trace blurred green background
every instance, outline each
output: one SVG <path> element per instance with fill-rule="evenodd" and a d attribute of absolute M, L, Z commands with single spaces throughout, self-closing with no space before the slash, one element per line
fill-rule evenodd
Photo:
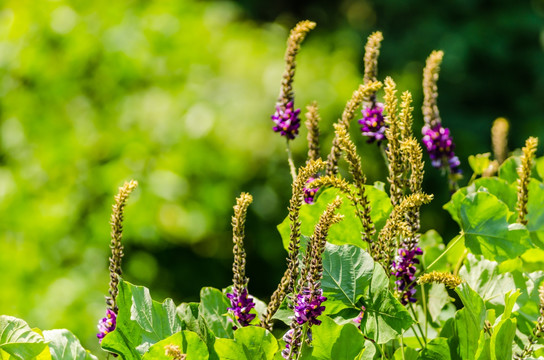
<path fill-rule="evenodd" d="M 284 269 L 284 252 L 275 226 L 285 217 L 291 189 L 283 138 L 272 132 L 270 118 L 279 89 L 285 42 L 290 26 L 307 17 L 319 25 L 308 37 L 299 56 L 295 87 L 298 108 L 316 99 L 321 106 L 323 149 L 328 153 L 332 125 L 361 79 L 364 42 L 371 31 L 382 30 L 384 38 L 378 76 L 393 75 L 400 91 L 411 90 L 414 96 L 416 134 L 421 126 L 421 74 L 426 57 L 434 48 L 446 51 L 439 84 L 439 104 L 443 121 L 452 131 L 465 172 L 467 155 L 490 150 L 489 129 L 494 119 L 500 115 L 512 120 L 511 149 L 520 147 L 528 135 L 544 136 L 544 1 L 479 1 L 459 0 L 448 2 L 381 0 L 308 1 L 288 2 L 163 0 L 159 1 L 57 1 L 0 0 L 0 265 L 0 313 L 21 317 L 37 328 L 70 328 L 88 348 L 97 349 L 95 322 L 104 314 L 108 275 L 109 213 L 116 190 L 127 179 L 138 179 L 140 186 L 130 199 L 125 215 L 125 279 L 151 288 L 154 298 L 172 297 L 176 302 L 196 300 L 201 286 L 227 287 L 231 282 L 231 246 L 230 219 L 235 198 L 244 190 L 255 196 L 247 221 L 248 272 L 252 294 L 267 299 Z M 435 228 L 450 238 L 458 229 L 441 206 L 448 198 L 447 184 L 436 169 L 428 168 L 425 189 L 436 194 L 435 202 L 423 211 L 423 230 Z M 375 146 L 364 143 L 354 123 L 351 134 L 357 140 L 369 181 L 384 180 L 385 167 Z M 305 130 L 293 144 L 297 164 L 305 162 Z"/>

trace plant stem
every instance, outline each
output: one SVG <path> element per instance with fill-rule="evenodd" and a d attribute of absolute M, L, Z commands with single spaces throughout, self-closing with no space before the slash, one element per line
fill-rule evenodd
<path fill-rule="evenodd" d="M 402 360 L 406 360 L 405 357 L 405 351 L 403 341 L 403 333 L 401 333 L 400 339 L 400 343 L 402 351 L 401 350 Z"/>
<path fill-rule="evenodd" d="M 412 303 L 410 303 L 410 308 L 416 321 L 416 324 L 418 328 L 423 339 L 423 341 L 426 347 L 426 338 L 424 337 L 424 333 L 420 325 L 419 320 L 416 313 Z"/>
<path fill-rule="evenodd" d="M 458 275 L 458 273 L 468 253 L 468 251 L 469 250 L 465 249 L 462 256 L 459 259 L 459 260 L 456 265 L 453 272 L 453 275 Z"/>
<path fill-rule="evenodd" d="M 427 271 L 437 263 L 447 252 L 457 244 L 462 237 L 463 239 L 464 234 L 465 233 L 461 232 L 448 246 L 444 251 L 444 252 L 437 257 L 427 268 Z"/>
<path fill-rule="evenodd" d="M 423 348 L 425 347 L 423 343 L 419 337 L 413 325 L 411 325 L 411 328 L 419 343 L 422 349 Z"/>
<path fill-rule="evenodd" d="M 294 163 L 291 150 L 290 151 L 290 146 L 289 139 L 286 139 L 286 151 L 288 155 L 288 162 L 291 174 L 293 181 L 295 181 L 296 177 L 297 177 L 295 164 Z"/>
<path fill-rule="evenodd" d="M 424 313 L 425 319 L 425 331 L 424 336 L 426 340 L 427 337 L 428 322 L 427 311 L 427 304 L 424 286 L 423 282 L 421 285 L 421 289 L 423 306 Z"/>

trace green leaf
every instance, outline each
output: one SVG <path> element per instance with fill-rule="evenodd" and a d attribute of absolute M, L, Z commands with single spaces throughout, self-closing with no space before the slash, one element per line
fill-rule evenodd
<path fill-rule="evenodd" d="M 370 255 L 360 248 L 349 245 L 340 246 L 327 244 L 323 256 L 323 273 L 322 286 L 324 293 L 328 300 L 324 305 L 328 308 L 327 312 L 338 311 L 344 308 L 360 309 L 361 305 L 366 306 L 365 315 L 362 320 L 361 327 L 366 335 L 381 344 L 393 339 L 404 330 L 408 329 L 413 322 L 411 317 L 405 308 L 394 296 L 389 290 L 389 279 L 381 265 L 375 263 Z"/>
<path fill-rule="evenodd" d="M 440 315 L 445 305 L 451 302 L 451 299 L 448 293 L 444 284 L 432 284 L 428 292 L 428 310 L 431 317 L 432 321 L 436 321 Z"/>
<path fill-rule="evenodd" d="M 91 354 L 83 348 L 76 336 L 66 329 L 60 329 L 56 330 L 47 330 L 43 331 L 43 336 L 48 345 L 52 356 L 52 360 L 72 360 L 76 359 L 81 360 L 97 360 L 97 357 Z"/>
<path fill-rule="evenodd" d="M 350 244 L 365 248 L 367 244 L 361 240 L 361 233 L 362 227 L 360 219 L 355 215 L 355 209 L 352 205 L 351 201 L 340 191 L 334 188 L 330 188 L 323 191 L 312 205 L 304 204 L 301 209 L 299 218 L 301 222 L 301 231 L 302 235 L 309 237 L 313 234 L 315 225 L 326 208 L 326 206 L 338 196 L 342 198 L 343 202 L 337 213 L 344 215 L 342 222 L 342 226 L 335 226 L 331 227 L 327 240 L 331 243 L 337 245 Z M 377 228 L 382 228 L 392 209 L 390 201 L 386 193 L 372 186 L 365 186 L 365 192 L 371 204 L 371 217 Z M 278 229 L 281 234 L 284 248 L 288 248 L 290 232 L 289 218 L 287 216 L 282 223 L 278 225 Z"/>
<path fill-rule="evenodd" d="M 171 360 L 172 356 L 166 356 L 165 351 L 165 347 L 169 345 L 177 346 L 182 354 L 186 354 L 188 359 L 209 360 L 209 354 L 206 345 L 196 333 L 184 330 L 177 333 L 165 339 L 158 342 L 149 348 L 149 351 L 143 356 L 142 360 Z"/>
<path fill-rule="evenodd" d="M 517 199 L 517 188 L 515 184 L 509 184 L 506 180 L 494 177 L 486 177 L 478 179 L 468 186 L 460 189 L 453 195 L 451 199 L 444 207 L 450 214 L 454 220 L 460 224 L 460 220 L 458 214 L 461 207 L 461 204 L 467 195 L 479 192 L 486 192 L 494 195 L 501 201 L 505 203 L 510 211 L 515 211 Z"/>
<path fill-rule="evenodd" d="M 268 360 L 272 360 L 279 348 L 278 342 L 272 334 L 267 330 L 263 328 L 255 326 L 248 326 L 239 329 L 234 332 L 234 340 L 230 339 L 217 339 L 215 345 L 215 349 L 221 360 L 226 359 Z"/>
<path fill-rule="evenodd" d="M 484 303 L 480 296 L 467 284 L 463 283 L 455 289 L 460 298 L 463 303 L 464 307 L 455 314 L 455 330 L 458 341 L 458 353 L 461 359 L 474 359 L 478 348 L 480 334 L 483 329 L 484 322 L 486 314 Z"/>
<path fill-rule="evenodd" d="M 459 216 L 462 233 L 465 238 L 465 245 L 473 254 L 481 255 L 490 260 L 502 261 L 515 258 L 531 248 L 531 244 L 528 231 L 522 224 L 508 224 L 509 211 L 506 205 L 493 195 L 485 192 L 477 192 L 466 196 L 462 202 L 459 211 Z"/>
<path fill-rule="evenodd" d="M 102 348 L 121 355 L 125 360 L 138 359 L 154 344 L 180 331 L 183 323 L 177 315 L 176 308 L 172 300 L 167 298 L 162 304 L 152 300 L 147 288 L 134 285 L 120 279 L 119 286 L 119 293 L 117 299 L 119 310 L 116 329 L 105 337 L 102 342 Z"/>
<path fill-rule="evenodd" d="M 451 360 L 450 349 L 448 343 L 448 339 L 439 337 L 430 341 L 424 349 L 422 350 L 418 359 L 421 360 Z"/>
<path fill-rule="evenodd" d="M 490 161 L 490 153 L 487 153 L 483 154 L 469 155 L 468 160 L 470 166 L 475 174 L 478 175 L 482 175 L 487 168 L 489 167 Z"/>
<path fill-rule="evenodd" d="M 490 354 L 491 360 L 508 360 L 512 359 L 512 346 L 516 333 L 517 321 L 515 318 L 511 318 L 512 312 L 517 299 L 521 293 L 518 290 L 514 292 L 508 292 L 504 297 L 505 309 L 498 324 L 494 326 L 490 341 Z"/>
<path fill-rule="evenodd" d="M 521 162 L 519 156 L 512 156 L 504 161 L 499 168 L 499 178 L 506 180 L 507 182 L 511 184 L 516 182 L 518 178 L 517 169 Z"/>
<path fill-rule="evenodd" d="M 323 316 L 321 325 L 311 327 L 313 338 L 311 346 L 303 345 L 301 360 L 328 360 L 332 359 L 339 360 L 351 360 L 360 359 L 364 350 L 365 338 L 354 324 L 339 325 L 327 316 Z"/>
<path fill-rule="evenodd" d="M 204 319 L 207 325 L 217 337 L 224 338 L 233 338 L 233 333 L 232 324 L 227 315 L 227 308 L 230 307 L 230 301 L 220 290 L 209 287 L 205 287 L 201 289 L 200 297 L 201 301 L 199 307 L 199 313 Z"/>
<path fill-rule="evenodd" d="M 214 346 L 216 338 L 212 331 L 208 327 L 205 320 L 199 313 L 199 303 L 183 303 L 178 306 L 177 311 L 178 315 L 184 324 L 187 330 L 197 333 L 206 344 L 209 354 L 209 360 L 219 360 L 218 356 L 215 351 Z"/>
<path fill-rule="evenodd" d="M 497 262 L 484 259 L 482 256 L 476 256 L 468 254 L 464 265 L 460 270 L 459 274 L 461 278 L 465 280 L 467 284 L 479 294 L 485 302 L 498 306 L 504 306 L 504 294 L 509 291 L 515 291 L 516 285 L 513 277 L 510 273 L 504 274 L 499 273 L 499 265 Z"/>
<path fill-rule="evenodd" d="M 25 321 L 11 316 L 1 315 L 0 318 L 0 350 L 4 351 L 15 359 L 22 360 L 27 360 L 32 359 L 39 355 L 47 346 L 42 336 L 32 330 Z"/>
<path fill-rule="evenodd" d="M 544 207 L 541 205 L 544 201 L 544 183 L 531 179 L 528 187 L 527 220 L 527 229 L 529 232 L 533 243 L 543 250 L 544 248 Z"/>
<path fill-rule="evenodd" d="M 395 351 L 393 359 L 396 360 L 418 360 L 419 356 L 419 352 L 414 349 L 405 346 L 404 348 L 399 348 Z"/>

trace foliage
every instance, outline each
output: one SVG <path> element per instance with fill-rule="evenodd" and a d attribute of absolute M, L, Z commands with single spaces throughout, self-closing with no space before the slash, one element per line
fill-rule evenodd
<path fill-rule="evenodd" d="M 542 355 L 544 326 L 544 158 L 535 159 L 524 149 L 499 164 L 486 153 L 468 158 L 474 174 L 459 190 L 460 170 L 449 129 L 443 127 L 436 107 L 431 113 L 437 123 L 424 142 L 435 166 L 447 173 L 451 198 L 444 206 L 459 227 L 459 233 L 447 244 L 435 229 L 420 235 L 421 208 L 433 198 L 423 191 L 422 149 L 413 136 L 410 96 L 406 92 L 399 110 L 392 77 L 385 80 L 385 106 L 378 106 L 380 82 L 372 78 L 354 92 L 336 128 L 326 174 L 307 174 L 294 165 L 304 160 L 291 154 L 291 143 L 298 133 L 299 110 L 293 110 L 294 95 L 289 93 L 289 111 L 277 104 L 276 115 L 292 125 L 287 141 L 288 159 L 294 186 L 289 214 L 277 228 L 289 255 L 287 270 L 269 304 L 249 295 L 245 305 L 226 288 L 202 287 L 198 302 L 154 301 L 148 287 L 135 285 L 119 277 L 123 246 L 111 255 L 118 268 L 110 271 L 113 321 L 102 333 L 101 348 L 123 359 L 361 359 L 508 359 Z M 3 72 L 1 181 L 6 189 L 0 196 L 0 207 L 6 214 L 6 241 L 0 243 L 0 274 L 14 262 L 18 271 L 3 283 L 10 291 L 1 301 L 32 315 L 31 319 L 64 318 L 89 302 L 80 319 L 101 308 L 97 274 L 106 279 L 105 269 L 93 271 L 105 257 L 104 230 L 99 230 L 108 186 L 127 177 L 137 177 L 143 186 L 127 216 L 128 251 L 140 248 L 143 259 L 151 259 L 144 250 L 164 238 L 174 244 L 196 244 L 216 235 L 208 228 L 220 220 L 235 190 L 232 180 L 244 182 L 252 171 L 264 173 L 269 160 L 276 167 L 272 154 L 283 145 L 261 146 L 269 137 L 262 129 L 254 133 L 243 113 L 258 114 L 267 107 L 258 98 L 271 94 L 252 83 L 236 85 L 235 78 L 256 78 L 266 66 L 274 76 L 279 73 L 270 59 L 279 47 L 280 28 L 260 29 L 245 39 L 251 24 L 235 20 L 241 13 L 233 5 L 168 1 L 160 4 L 138 4 L 117 23 L 125 4 L 112 6 L 102 23 L 93 18 L 93 4 L 45 5 L 47 16 L 37 13 L 25 20 L 26 8 L 14 3 L 0 14 L 7 20 Z M 35 330 L 20 318 L 0 316 L 0 359 L 96 359 L 69 330 Z M 368 184 L 348 128 L 361 105 L 372 125 L 372 116 L 385 116 L 382 137 L 370 157 L 384 151 L 388 183 Z M 246 184 L 256 191 L 256 212 L 262 219 L 275 212 L 266 203 L 285 197 L 251 181 Z M 128 257 L 128 276 L 150 283 L 160 277 L 157 269 L 140 267 Z M 291 51 L 282 86 L 291 91 L 298 48 Z M 245 251 L 239 249 L 234 277 L 244 278 L 240 286 L 247 290 Z M 435 61 L 424 95 L 436 102 L 436 79 L 440 61 Z M 199 168 L 209 170 L 209 176 L 189 191 L 186 184 Z M 60 201 L 47 193 L 56 177 L 65 185 Z M 46 272 L 30 260 L 39 258 L 54 259 L 57 267 Z M 233 217 L 241 246 L 246 211 Z M 328 118 L 337 105 L 335 97 L 325 100 L 322 115 Z M 19 292 L 41 282 L 43 298 Z M 324 65 L 310 58 L 319 46 L 308 46 L 309 71 Z M 323 92 L 314 84 L 306 95 L 297 98 L 297 103 Z M 32 47 L 17 46 L 31 41 L 34 21 L 40 33 Z M 235 310 L 251 312 L 247 325 L 238 321 Z M 250 107 L 236 101 L 242 92 L 255 99 Z M 261 36 L 270 37 L 269 47 L 251 48 Z M 75 331 L 89 339 L 90 328 L 75 324 Z M 320 185 L 314 189 L 302 188 L 309 176 Z M 229 170 L 221 175 L 230 182 L 218 182 L 216 166 Z M 200 55 L 182 50 L 209 45 Z M 438 271 L 429 285 L 420 275 Z M 336 169 L 343 152 L 349 166 Z M 112 77 L 107 69 L 117 63 L 123 64 Z M 188 14 L 188 23 L 181 23 L 174 14 Z M 49 224 L 49 231 L 42 231 L 31 222 Z M 303 85 L 311 84 L 309 73 L 302 73 Z M 352 84 L 348 75 L 334 86 Z M 223 244 L 205 254 L 211 256 L 225 248 Z M 32 120 L 41 116 L 46 124 L 37 126 Z M 226 150 L 216 157 L 208 153 L 220 148 Z M 221 56 L 212 56 L 210 48 L 221 49 Z M 187 272 L 183 280 L 190 286 L 192 273 Z M 116 235 L 121 242 L 121 215 Z M 208 65 L 195 65 L 211 55 Z M 59 244 L 53 234 L 66 235 Z M 284 179 L 275 173 L 268 181 Z M 51 87 L 61 78 L 64 86 Z M 192 266 L 193 274 L 205 267 Z M 268 313 L 275 323 L 263 320 Z M 218 272 L 217 283 L 226 276 Z M 334 53 L 330 64 L 338 63 Z M 81 250 L 77 244 L 88 240 Z"/>

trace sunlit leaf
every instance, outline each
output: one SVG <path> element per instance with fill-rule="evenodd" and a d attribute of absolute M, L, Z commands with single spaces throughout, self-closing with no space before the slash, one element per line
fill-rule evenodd
<path fill-rule="evenodd" d="M 11 316 L 1 315 L 0 318 L 0 349 L 18 360 L 26 360 L 31 359 L 39 355 L 45 348 L 47 346 L 42 337 L 31 329 L 25 321 Z"/>

